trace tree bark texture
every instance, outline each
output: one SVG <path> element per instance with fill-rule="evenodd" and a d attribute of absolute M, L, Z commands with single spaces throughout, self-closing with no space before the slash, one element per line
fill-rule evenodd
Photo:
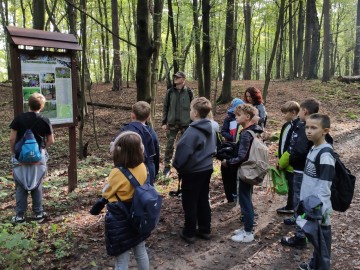
<path fill-rule="evenodd" d="M 251 5 L 249 0 L 244 0 L 244 9 L 245 29 L 245 37 L 246 35 L 245 44 L 246 48 L 245 49 L 245 57 L 244 76 L 244 80 L 251 80 L 252 67 L 251 56 L 251 9 Z"/>
<path fill-rule="evenodd" d="M 119 40 L 116 36 L 120 36 L 119 35 L 119 27 L 118 4 L 117 0 L 111 0 L 112 18 L 112 30 L 115 35 L 112 40 L 113 40 L 113 48 L 114 52 L 113 57 L 113 82 L 112 91 L 120 91 L 122 88 L 122 73 L 121 69 L 120 52 L 120 44 Z"/>
<path fill-rule="evenodd" d="M 326 82 L 330 80 L 330 47 L 331 41 L 330 20 L 330 9 L 331 5 L 330 0 L 324 0 L 323 3 L 324 23 L 324 35 L 323 56 L 323 71 L 322 82 Z"/>
<path fill-rule="evenodd" d="M 232 79 L 233 49 L 234 20 L 234 0 L 227 0 L 226 20 L 225 35 L 225 51 L 224 60 L 225 58 L 224 67 L 224 77 L 221 96 L 219 98 L 220 103 L 226 103 L 231 101 L 231 83 Z"/>
<path fill-rule="evenodd" d="M 136 74 L 137 96 L 137 101 L 143 100 L 151 103 L 150 90 L 150 68 L 151 58 L 153 51 L 151 44 L 149 29 L 150 29 L 149 20 L 149 0 L 138 0 L 137 9 L 137 29 L 136 33 L 137 57 Z"/>
<path fill-rule="evenodd" d="M 201 30 L 199 26 L 198 13 L 199 12 L 198 7 L 198 2 L 197 0 L 193 0 L 193 15 L 194 25 L 195 53 L 196 60 L 195 60 L 197 80 L 198 82 L 198 92 L 199 96 L 205 96 L 204 85 L 203 77 L 202 66 L 201 48 L 200 44 Z"/>
<path fill-rule="evenodd" d="M 210 0 L 203 0 L 202 4 L 202 8 L 203 32 L 203 60 L 204 82 L 204 96 L 209 99 L 210 99 L 211 86 L 211 63 L 210 30 Z"/>
<path fill-rule="evenodd" d="M 311 4 L 311 9 L 310 7 L 311 15 L 312 34 L 311 39 L 311 48 L 310 61 L 309 72 L 307 78 L 310 79 L 317 79 L 318 77 L 317 73 L 318 63 L 318 59 L 320 47 L 320 27 L 319 20 L 317 14 L 316 4 L 316 0 L 308 0 Z"/>
<path fill-rule="evenodd" d="M 312 34 L 311 15 L 311 1 L 314 1 L 312 0 L 307 0 L 306 5 L 306 11 L 305 38 L 304 46 L 303 65 L 303 77 L 307 78 L 309 73 L 310 58 L 311 50 L 311 38 Z"/>
<path fill-rule="evenodd" d="M 177 38 L 175 30 L 174 21 L 174 17 L 172 5 L 172 0 L 168 0 L 168 26 L 170 29 L 171 37 L 172 41 L 173 59 L 174 73 L 175 73 L 179 70 L 178 57 L 178 51 Z"/>
<path fill-rule="evenodd" d="M 33 0 L 33 28 L 35 29 L 44 30 L 45 22 L 45 0 Z"/>
<path fill-rule="evenodd" d="M 360 0 L 358 0 L 357 9 L 357 13 L 356 32 L 356 44 L 354 52 L 354 62 L 353 71 L 353 75 L 360 75 Z"/>

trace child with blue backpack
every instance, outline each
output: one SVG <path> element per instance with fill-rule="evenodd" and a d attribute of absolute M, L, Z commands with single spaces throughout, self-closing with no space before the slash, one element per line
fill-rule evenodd
<path fill-rule="evenodd" d="M 93 207 L 89 212 L 94 215 L 99 214 L 103 207 L 107 204 L 107 213 L 105 217 L 105 242 L 108 255 L 115 256 L 115 269 L 119 270 L 128 269 L 130 254 L 130 250 L 132 250 L 138 265 L 138 269 L 149 270 L 149 260 L 145 245 L 145 241 L 150 235 L 150 233 L 146 234 L 139 233 L 132 227 L 127 215 L 121 207 L 125 206 L 129 212 L 131 207 L 135 189 L 126 176 L 118 167 L 122 167 L 127 168 L 142 186 L 147 180 L 147 169 L 144 163 L 144 147 L 140 135 L 131 131 L 126 131 L 120 133 L 115 139 L 110 149 L 115 167 L 110 173 L 108 180 L 102 192 L 102 198 Z M 120 199 L 122 204 L 118 203 Z"/>
<path fill-rule="evenodd" d="M 28 99 L 29 111 L 16 116 L 10 125 L 10 140 L 11 158 L 16 189 L 16 214 L 12 219 L 12 223 L 20 223 L 25 222 L 25 215 L 27 208 L 27 201 L 29 190 L 32 198 L 32 209 L 35 215 L 34 219 L 41 223 L 46 217 L 46 212 L 43 211 L 42 198 L 42 179 L 46 172 L 46 164 L 48 157 L 46 150 L 48 147 L 54 143 L 54 136 L 52 127 L 49 119 L 40 115 L 40 111 L 44 108 L 46 101 L 45 97 L 39 93 L 33 93 Z M 19 156 L 15 152 L 15 145 L 21 140 L 28 129 L 31 129 L 38 145 L 38 149 L 41 153 L 41 160 L 33 164 L 26 164 L 18 160 Z"/>

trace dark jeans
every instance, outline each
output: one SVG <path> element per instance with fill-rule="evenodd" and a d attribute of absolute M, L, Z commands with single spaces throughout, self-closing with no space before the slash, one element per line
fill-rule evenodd
<path fill-rule="evenodd" d="M 24 216 L 27 209 L 28 203 L 28 195 L 29 191 L 31 193 L 32 201 L 32 211 L 36 214 L 40 214 L 43 212 L 42 199 L 42 183 L 40 183 L 38 187 L 30 191 L 24 189 L 21 185 L 17 184 L 16 185 L 16 215 L 22 217 Z"/>
<path fill-rule="evenodd" d="M 313 256 L 309 264 L 313 269 L 329 270 L 330 269 L 331 249 L 331 243 L 332 239 L 331 232 L 331 226 L 321 226 L 321 231 L 323 238 L 324 242 L 322 243 L 315 243 L 318 247 L 319 248 L 315 248 L 315 246 L 313 242 L 314 247 Z M 309 238 L 311 243 L 312 242 L 312 238 Z"/>
<path fill-rule="evenodd" d="M 234 202 L 237 196 L 237 185 L 236 181 L 237 177 L 237 168 L 229 167 L 225 167 L 221 166 L 221 172 L 224 189 L 227 201 L 230 202 Z"/>
<path fill-rule="evenodd" d="M 303 177 L 303 173 L 300 173 L 294 172 L 293 181 L 293 204 L 296 211 L 298 205 L 300 201 L 300 193 Z M 303 230 L 298 226 L 296 226 L 296 229 L 295 236 L 301 238 L 305 238 L 305 234 Z M 295 212 L 295 217 L 297 217 L 297 215 Z"/>
<path fill-rule="evenodd" d="M 240 179 L 239 184 L 239 192 L 238 197 L 241 210 L 242 213 L 244 217 L 244 230 L 247 232 L 252 232 L 254 220 L 254 213 L 252 201 L 252 190 L 253 186 L 249 184 L 244 182 Z"/>
<path fill-rule="evenodd" d="M 145 163 L 147 167 L 149 173 L 150 183 L 153 187 L 155 180 L 155 165 L 153 161 L 147 161 L 149 162 Z"/>
<path fill-rule="evenodd" d="M 209 201 L 209 187 L 211 175 L 213 171 L 212 169 L 206 171 L 189 174 L 182 174 L 182 204 L 184 212 L 185 220 L 183 234 L 188 237 L 193 237 L 196 233 L 196 229 L 197 225 L 200 232 L 206 233 L 210 233 L 211 229 L 211 211 Z"/>
<path fill-rule="evenodd" d="M 293 185 L 294 187 L 293 179 L 294 173 L 292 173 L 285 171 L 285 178 L 287 179 L 288 183 L 288 192 L 287 203 L 285 207 L 286 209 L 291 210 L 289 209 L 294 210 L 295 207 L 293 203 L 294 199 L 294 190 Z"/>

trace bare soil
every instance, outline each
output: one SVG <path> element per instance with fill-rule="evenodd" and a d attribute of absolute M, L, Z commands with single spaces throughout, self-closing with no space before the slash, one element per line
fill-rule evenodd
<path fill-rule="evenodd" d="M 241 228 L 239 206 L 226 204 L 219 167 L 219 163 L 215 160 L 215 172 L 211 181 L 210 201 L 212 210 L 212 237 L 210 241 L 198 239 L 194 245 L 188 245 L 178 237 L 177 233 L 183 225 L 183 213 L 180 198 L 168 197 L 168 191 L 177 189 L 177 173 L 173 170 L 170 179 L 160 178 L 156 185 L 164 196 L 164 200 L 160 223 L 146 243 L 152 269 L 297 269 L 300 263 L 308 260 L 312 251 L 311 245 L 302 250 L 282 246 L 279 241 L 281 237 L 293 232 L 295 227 L 283 225 L 282 221 L 286 216 L 277 215 L 275 210 L 284 205 L 286 197 L 272 194 L 269 182 L 265 181 L 262 186 L 255 187 L 253 198 L 255 209 L 258 214 L 255 241 L 247 244 L 235 243 L 230 240 L 233 230 Z M 278 143 L 270 141 L 271 136 L 279 131 L 284 120 L 279 107 L 288 100 L 295 100 L 299 102 L 309 97 L 317 98 L 322 101 L 321 112 L 329 114 L 332 120 L 332 135 L 335 139 L 335 149 L 359 180 L 360 136 L 360 124 L 356 115 L 360 116 L 360 96 L 358 84 L 347 85 L 336 82 L 323 84 L 318 81 L 273 81 L 270 85 L 266 106 L 269 116 L 265 139 L 270 150 L 272 163 L 276 164 L 274 153 Z M 44 193 L 44 201 L 62 201 L 67 207 L 60 211 L 49 206 L 50 219 L 43 226 L 66 221 L 66 225 L 74 231 L 74 250 L 66 257 L 58 261 L 51 252 L 37 259 L 49 262 L 43 266 L 38 268 L 34 262 L 25 269 L 113 269 L 114 259 L 106 254 L 103 229 L 104 213 L 98 216 L 91 216 L 88 211 L 98 195 L 106 180 L 105 174 L 97 179 L 89 179 L 75 190 L 75 202 L 67 203 L 66 183 L 59 187 L 60 195 L 55 199 L 48 188 Z M 355 196 L 351 208 L 345 213 L 333 212 L 332 217 L 332 269 L 360 269 L 359 247 L 360 235 L 358 228 L 360 220 L 360 203 L 359 186 L 357 182 Z M 96 107 L 89 107 L 89 115 L 86 120 L 84 142 L 89 141 L 88 161 L 79 161 L 79 167 L 89 162 L 96 170 L 111 160 L 108 150 L 108 143 L 121 125 L 129 121 L 130 112 L 126 110 Z M 93 102 L 126 106 L 130 106 L 136 101 L 136 90 L 134 84 L 120 92 L 111 92 L 111 84 L 94 85 L 88 100 Z M 55 177 L 67 175 L 68 156 L 67 151 L 67 129 L 55 129 L 57 146 L 49 150 L 50 156 L 48 181 Z M 0 100 L 1 137 L 3 145 L 8 143 L 7 127 L 12 117 L 12 99 L 11 88 L 2 86 L 0 90 Z M 162 155 L 166 138 L 161 128 L 162 102 L 166 86 L 160 84 L 157 100 L 154 126 L 161 143 Z M 2 221 L 10 219 L 15 203 L 13 192 L 3 200 L 0 208 Z M 233 83 L 233 96 L 242 98 L 245 88 L 250 85 L 262 88 L 264 81 L 238 81 Z M 215 119 L 221 125 L 230 104 L 216 105 Z M 9 156 L 7 147 L 2 146 L 3 153 L 0 168 L 10 177 L 11 172 L 7 161 Z M 96 131 L 99 148 L 97 148 L 92 125 L 94 114 L 96 126 Z M 136 262 L 132 256 L 130 269 L 136 269 Z M 190 86 L 196 90 L 196 83 L 188 82 Z M 8 184 L 9 191 L 15 187 Z"/>

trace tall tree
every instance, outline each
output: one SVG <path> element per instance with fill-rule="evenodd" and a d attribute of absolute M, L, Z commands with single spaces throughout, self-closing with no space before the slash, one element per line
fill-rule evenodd
<path fill-rule="evenodd" d="M 204 96 L 209 99 L 210 98 L 211 84 L 211 60 L 210 27 L 210 11 L 211 7 L 210 4 L 210 0 L 203 0 L 202 5 L 202 11 L 203 33 L 203 51 L 202 55 L 203 59 L 204 83 Z"/>
<path fill-rule="evenodd" d="M 293 20 L 294 22 L 292 7 L 293 7 L 293 3 L 292 0 L 289 0 L 288 15 L 289 13 L 289 42 L 288 46 L 289 50 L 289 79 L 292 80 L 294 75 L 293 56 Z"/>
<path fill-rule="evenodd" d="M 303 63 L 303 77 L 307 78 L 308 77 L 310 61 L 311 47 L 312 26 L 311 23 L 311 1 L 314 1 L 312 0 L 307 0 L 306 5 L 306 11 L 305 38 L 304 46 Z"/>
<path fill-rule="evenodd" d="M 309 70 L 307 78 L 310 79 L 317 79 L 318 77 L 317 73 L 318 69 L 318 59 L 320 48 L 320 25 L 317 13 L 316 2 L 316 0 L 308 0 L 311 4 L 310 10 L 311 14 L 311 25 L 312 29 L 311 42 L 311 46 L 310 61 Z"/>
<path fill-rule="evenodd" d="M 330 80 L 330 46 L 331 42 L 330 23 L 330 9 L 331 5 L 330 0 L 324 0 L 323 3 L 324 24 L 324 35 L 323 56 L 323 73 L 322 82 L 326 82 Z"/>
<path fill-rule="evenodd" d="M 152 99 L 151 108 L 152 111 L 151 116 L 154 117 L 156 112 L 156 108 L 157 100 L 156 101 L 157 93 L 157 85 L 158 65 L 158 61 L 160 53 L 161 43 L 161 30 L 162 12 L 164 4 L 164 0 L 157 0 L 154 4 L 153 27 L 153 37 L 154 51 L 151 64 L 151 95 Z"/>
<path fill-rule="evenodd" d="M 278 18 L 275 35 L 273 45 L 272 51 L 270 57 L 267 68 L 266 72 L 265 81 L 263 92 L 263 97 L 265 101 L 267 96 L 269 83 L 270 81 L 272 67 L 278 45 L 278 42 L 280 34 L 281 29 L 283 26 L 284 21 L 285 5 L 285 1 L 287 0 L 281 0 L 280 6 L 279 9 Z"/>
<path fill-rule="evenodd" d="M 198 2 L 197 0 L 193 0 L 193 13 L 194 27 L 195 51 L 196 63 L 195 61 L 196 68 L 196 72 L 198 84 L 198 90 L 199 96 L 204 96 L 204 85 L 202 67 L 201 49 L 200 42 L 200 34 L 201 32 L 199 24 L 198 13 L 199 13 L 198 6 Z"/>
<path fill-rule="evenodd" d="M 0 0 L 0 12 L 2 27 L 4 33 L 6 33 L 5 27 L 9 24 L 8 11 L 8 1 L 6 1 Z M 5 55 L 6 59 L 7 71 L 7 74 L 8 80 L 11 80 L 11 67 L 9 54 L 7 53 Z M 9 50 L 8 35 L 5 35 L 5 48 L 8 53 L 9 52 Z"/>
<path fill-rule="evenodd" d="M 245 57 L 244 76 L 244 80 L 251 80 L 252 69 L 251 52 L 251 44 L 252 46 L 251 39 L 251 13 L 252 13 L 250 0 L 244 0 L 244 9 L 245 29 L 245 35 L 246 37 L 245 42 L 246 46 L 245 51 L 246 52 Z"/>
<path fill-rule="evenodd" d="M 297 77 L 301 77 L 302 73 L 303 60 L 302 55 L 303 57 L 304 29 L 304 22 L 305 20 L 303 6 L 303 1 L 299 0 L 298 7 L 298 19 L 297 38 L 297 42 L 295 51 L 294 62 L 294 76 Z"/>
<path fill-rule="evenodd" d="M 44 30 L 45 22 L 45 0 L 33 0 L 33 28 L 35 29 Z"/>
<path fill-rule="evenodd" d="M 118 4 L 117 0 L 111 0 L 112 18 L 112 30 L 115 35 L 113 35 L 113 47 L 114 51 L 113 60 L 113 84 L 112 91 L 118 91 L 122 89 L 122 73 L 121 69 L 120 52 L 120 44 L 119 39 L 115 36 L 119 36 L 119 29 Z"/>
<path fill-rule="evenodd" d="M 358 0 L 357 9 L 357 13 L 356 32 L 356 43 L 354 53 L 354 60 L 353 71 L 353 75 L 360 75 L 360 0 Z"/>
<path fill-rule="evenodd" d="M 228 103 L 231 99 L 231 84 L 232 78 L 233 50 L 234 42 L 233 44 L 234 26 L 234 0 L 227 0 L 226 18 L 225 37 L 225 53 L 224 78 L 222 88 L 222 92 L 218 100 L 222 103 Z"/>
<path fill-rule="evenodd" d="M 137 98 L 138 101 L 144 100 L 149 102 L 151 101 L 150 94 L 150 88 L 151 90 L 150 81 L 150 70 L 151 58 L 153 51 L 153 49 L 151 45 L 150 32 L 149 15 L 150 17 L 149 4 L 149 0 L 138 0 L 137 7 L 137 14 L 136 18 L 137 22 L 136 37 L 137 59 L 136 72 Z"/>
<path fill-rule="evenodd" d="M 177 40 L 178 40 L 176 35 L 174 21 L 174 17 L 172 4 L 172 0 L 168 0 L 168 21 L 169 25 L 168 26 L 170 29 L 172 41 L 173 57 L 173 61 L 174 73 L 178 71 L 179 70 L 178 57 L 178 47 Z"/>

